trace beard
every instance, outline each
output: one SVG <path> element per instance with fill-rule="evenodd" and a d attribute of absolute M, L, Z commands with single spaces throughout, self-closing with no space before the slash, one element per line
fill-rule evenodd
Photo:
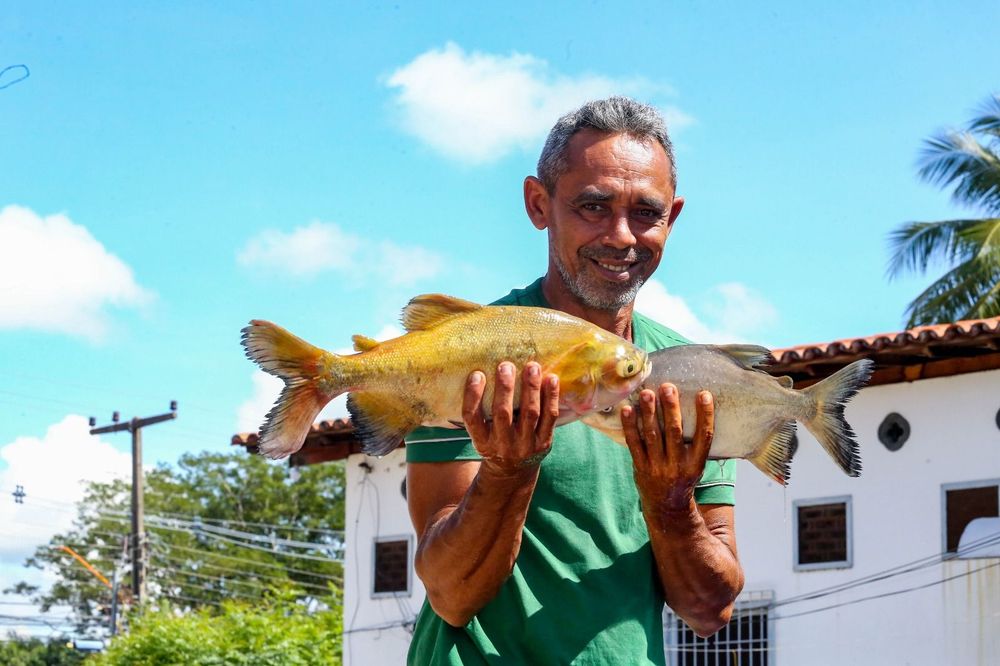
<path fill-rule="evenodd" d="M 609 263 L 625 263 L 634 264 L 651 260 L 654 253 L 644 248 L 634 248 L 624 251 L 617 251 L 607 248 L 582 247 L 577 254 L 584 259 L 577 275 L 573 276 L 554 249 L 550 251 L 553 262 L 565 286 L 584 306 L 595 310 L 615 312 L 633 303 L 639 290 L 644 283 L 645 275 L 636 275 L 624 284 L 610 282 L 593 273 L 584 265 L 588 259 L 602 261 Z"/>

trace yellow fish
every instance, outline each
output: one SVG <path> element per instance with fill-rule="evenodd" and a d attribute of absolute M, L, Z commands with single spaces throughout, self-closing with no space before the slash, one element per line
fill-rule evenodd
<path fill-rule="evenodd" d="M 349 391 L 347 405 L 356 431 L 368 454 L 383 455 L 397 447 L 406 435 L 419 425 L 455 428 L 462 426 L 462 399 L 468 375 L 478 369 L 487 376 L 483 403 L 487 411 L 492 402 L 495 369 L 501 361 L 510 361 L 519 369 L 531 360 L 539 363 L 543 373 L 554 373 L 560 377 L 558 426 L 595 410 L 611 407 L 629 395 L 650 372 L 646 351 L 586 321 L 555 310 L 515 306 L 483 306 L 444 295 L 432 294 L 415 297 L 403 311 L 402 322 L 408 333 L 382 343 L 360 335 L 353 336 L 356 354 L 340 356 L 315 347 L 271 322 L 254 320 L 241 332 L 246 355 L 267 372 L 283 379 L 286 385 L 260 431 L 258 450 L 267 457 L 280 458 L 298 451 L 320 410 L 334 397 Z M 519 405 L 519 385 L 514 400 Z"/>

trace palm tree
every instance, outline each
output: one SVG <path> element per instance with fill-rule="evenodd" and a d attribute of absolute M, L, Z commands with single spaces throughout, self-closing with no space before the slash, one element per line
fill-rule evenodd
<path fill-rule="evenodd" d="M 944 187 L 954 185 L 953 201 L 984 213 L 985 217 L 928 222 L 910 222 L 891 232 L 890 239 L 893 253 L 887 271 L 891 279 L 907 271 L 924 273 L 932 261 L 943 261 L 952 267 L 907 306 L 908 327 L 924 324 L 1000 316 L 1000 93 L 989 98 L 965 131 L 952 131 L 927 139 L 919 163 L 919 175 L 923 180 Z"/>

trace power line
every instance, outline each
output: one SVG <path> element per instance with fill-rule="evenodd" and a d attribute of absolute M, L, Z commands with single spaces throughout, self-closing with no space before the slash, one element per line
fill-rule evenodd
<path fill-rule="evenodd" d="M 179 550 L 218 558 L 226 560 L 250 564 L 261 567 L 275 569 L 307 575 L 319 578 L 326 579 L 336 582 L 342 582 L 343 578 L 342 575 L 332 575 L 309 571 L 302 569 L 298 569 L 281 565 L 228 555 L 188 547 L 184 546 L 171 544 L 167 547 L 173 550 Z M 154 546 L 158 546 L 160 542 L 153 541 Z"/>
<path fill-rule="evenodd" d="M 247 575 L 256 580 L 272 580 L 284 583 L 298 586 L 309 587 L 326 591 L 329 591 L 328 587 L 323 585 L 301 581 L 286 577 L 274 576 L 227 567 L 212 563 L 207 562 L 205 563 L 196 563 L 200 566 L 209 567 L 221 571 L 245 575 Z M 166 554 L 154 551 L 156 558 L 162 558 L 175 563 L 192 566 L 190 560 L 172 557 Z"/>
<path fill-rule="evenodd" d="M 902 564 L 856 579 L 785 599 L 774 603 L 771 607 L 777 607 L 805 601 L 813 600 L 872 583 L 878 582 L 936 565 L 951 558 L 947 553 L 938 553 Z M 956 557 L 965 555 L 1000 541 L 1000 533 L 984 537 L 968 544 L 953 555 Z"/>
<path fill-rule="evenodd" d="M 788 619 L 821 612 L 873 600 L 890 597 L 939 585 L 957 579 L 967 577 L 979 572 L 1000 566 L 1000 561 L 976 569 L 919 585 L 843 602 L 823 607 L 791 614 L 773 616 L 774 620 Z"/>

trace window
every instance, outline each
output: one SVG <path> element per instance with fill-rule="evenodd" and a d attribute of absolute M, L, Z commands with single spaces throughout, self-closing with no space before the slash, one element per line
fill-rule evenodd
<path fill-rule="evenodd" d="M 706 639 L 700 638 L 678 617 L 667 608 L 664 617 L 665 652 L 669 666 L 719 666 L 724 665 L 765 666 L 769 664 L 770 634 L 767 614 L 774 594 L 768 591 L 743 593 L 738 601 L 730 622 L 716 634 Z"/>
<path fill-rule="evenodd" d="M 852 566 L 851 498 L 847 496 L 812 500 L 799 500 L 793 503 L 795 515 L 794 530 L 794 555 L 795 569 L 800 571 L 817 569 L 844 568 Z"/>
<path fill-rule="evenodd" d="M 943 516 L 943 548 L 945 553 L 956 553 L 962 533 L 972 520 L 982 517 L 1000 517 L 1000 481 L 995 480 L 945 484 L 942 488 Z"/>
<path fill-rule="evenodd" d="M 410 592 L 410 537 L 377 537 L 374 543 L 373 556 L 373 585 L 372 596 L 391 595 Z"/>

